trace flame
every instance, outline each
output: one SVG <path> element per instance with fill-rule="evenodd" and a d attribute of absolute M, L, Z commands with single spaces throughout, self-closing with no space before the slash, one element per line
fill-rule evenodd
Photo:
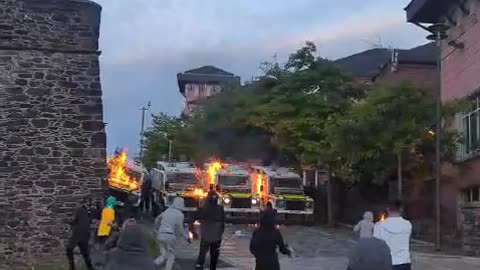
<path fill-rule="evenodd" d="M 263 174 L 263 172 L 258 172 L 260 173 L 256 173 L 253 178 L 255 179 L 255 185 L 256 191 L 255 189 L 256 194 L 260 196 L 261 199 L 267 195 L 267 189 L 266 185 L 267 183 L 266 178 Z M 263 192 L 261 189 L 262 185 L 263 187 Z"/>
<path fill-rule="evenodd" d="M 194 236 L 192 232 L 190 230 L 188 233 L 188 238 L 192 240 Z"/>
<path fill-rule="evenodd" d="M 380 219 L 380 221 L 384 221 L 386 219 L 386 215 L 385 214 L 381 214 Z"/>
<path fill-rule="evenodd" d="M 138 179 L 129 175 L 127 171 L 127 161 L 128 161 L 126 148 L 119 153 L 116 153 L 113 157 L 109 158 L 107 164 L 110 172 L 109 176 L 108 183 L 111 186 L 131 191 L 138 190 L 140 185 Z"/>
<path fill-rule="evenodd" d="M 226 167 L 226 164 L 223 163 L 219 160 L 215 160 L 214 162 L 209 165 L 207 171 L 209 183 L 211 185 L 215 185 L 215 179 L 218 172 L 222 169 Z"/>
<path fill-rule="evenodd" d="M 199 188 L 195 188 L 193 192 L 193 195 L 197 197 L 203 197 L 201 198 L 207 197 L 207 191 L 206 193 L 203 189 Z"/>

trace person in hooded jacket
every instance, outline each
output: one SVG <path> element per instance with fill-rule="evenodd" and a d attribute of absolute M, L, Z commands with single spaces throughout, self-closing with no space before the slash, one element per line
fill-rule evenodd
<path fill-rule="evenodd" d="M 134 224 L 125 224 L 125 225 L 120 234 L 116 248 L 115 248 L 108 252 L 105 267 L 106 270 L 155 270 L 154 259 L 149 252 L 149 246 L 148 237 L 146 233 L 146 229 L 141 225 L 133 223 Z"/>
<path fill-rule="evenodd" d="M 97 234 L 99 240 L 101 244 L 104 244 L 108 238 L 111 234 L 112 230 L 112 226 L 114 226 L 114 224 L 116 217 L 115 209 L 114 209 L 117 204 L 116 198 L 112 196 L 111 196 L 107 198 L 107 202 L 105 207 L 102 211 L 100 223 Z"/>
<path fill-rule="evenodd" d="M 88 198 L 84 198 L 80 206 L 75 213 L 74 218 L 69 223 L 72 229 L 72 233 L 67 245 L 66 249 L 66 253 L 69 263 L 70 270 L 75 270 L 74 253 L 73 254 L 74 248 L 78 246 L 81 254 L 83 258 L 88 270 L 94 270 L 90 257 L 89 250 L 90 228 L 92 218 L 91 213 L 91 200 Z"/>
<path fill-rule="evenodd" d="M 196 217 L 200 222 L 200 248 L 198 258 L 197 257 L 196 269 L 203 269 L 205 262 L 205 258 L 208 251 L 210 252 L 210 270 L 215 270 L 217 265 L 220 252 L 220 248 L 222 240 L 222 236 L 225 228 L 225 218 L 223 206 L 218 204 L 218 195 L 214 190 L 210 190 L 205 201 L 205 205 L 201 208 L 199 210 Z"/>
<path fill-rule="evenodd" d="M 160 252 L 160 256 L 154 260 L 156 266 L 162 265 L 166 261 L 165 270 L 171 270 L 173 267 L 175 259 L 175 249 L 177 238 L 183 238 L 190 243 L 188 236 L 185 231 L 184 222 L 184 214 L 181 212 L 184 208 L 184 199 L 180 197 L 176 197 L 171 206 L 155 219 L 155 224 L 157 231 L 157 238 Z"/>
<path fill-rule="evenodd" d="M 384 221 L 378 222 L 375 224 L 373 236 L 386 242 L 390 249 L 392 261 L 393 270 L 411 270 L 410 244 L 410 240 L 412 229 L 412 224 L 401 216 L 402 206 L 401 201 L 397 201 L 391 202 L 387 209 L 388 217 Z"/>
<path fill-rule="evenodd" d="M 279 230 L 275 226 L 273 215 L 262 215 L 260 221 L 260 227 L 254 231 L 250 243 L 250 251 L 256 260 L 256 265 L 255 270 L 280 270 L 280 265 L 278 260 L 277 247 L 281 253 L 286 255 L 291 256 L 291 250 L 287 247 Z"/>
<path fill-rule="evenodd" d="M 373 213 L 369 211 L 368 211 L 364 213 L 363 218 L 354 228 L 354 232 L 358 234 L 359 238 L 368 238 L 373 236 L 374 223 L 373 222 Z"/>
<path fill-rule="evenodd" d="M 390 250 L 387 244 L 382 240 L 372 237 L 361 237 L 357 243 L 350 252 L 348 266 L 347 270 L 392 270 L 392 259 L 390 254 Z"/>

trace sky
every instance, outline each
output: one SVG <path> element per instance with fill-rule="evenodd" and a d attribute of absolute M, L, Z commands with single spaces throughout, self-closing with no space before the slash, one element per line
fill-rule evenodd
<path fill-rule="evenodd" d="M 338 1 L 316 0 L 99 0 L 94 0 L 103 6 L 100 43 L 103 96 L 109 154 L 117 147 L 127 147 L 132 155 L 138 153 L 141 124 L 141 107 L 151 101 L 151 107 L 146 120 L 148 125 L 151 119 L 150 114 L 166 113 L 172 115 L 179 115 L 185 102 L 179 91 L 175 74 L 205 65 L 213 65 L 240 76 L 244 82 L 259 73 L 259 62 L 271 60 L 276 54 L 278 61 L 283 61 L 306 41 L 314 41 L 321 56 L 332 60 L 340 58 L 379 46 L 401 48 L 409 48 L 426 43 L 424 31 L 413 25 L 406 23 L 404 8 L 410 0 L 344 0 Z"/>

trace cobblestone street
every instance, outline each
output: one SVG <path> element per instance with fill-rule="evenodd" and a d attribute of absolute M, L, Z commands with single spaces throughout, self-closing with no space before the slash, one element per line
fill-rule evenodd
<path fill-rule="evenodd" d="M 304 227 L 292 226 L 281 228 L 285 241 L 295 250 L 295 258 L 289 258 L 280 254 L 281 266 L 283 270 L 292 270 L 297 269 L 308 270 L 312 269 L 325 270 L 345 270 L 347 261 L 346 257 L 350 248 L 354 243 L 343 230 L 338 230 L 334 231 L 316 227 Z M 248 250 L 250 235 L 254 228 L 250 227 L 237 225 L 230 225 L 225 234 L 222 248 L 221 259 L 225 262 L 224 267 L 218 269 L 241 269 L 249 270 L 254 269 L 254 260 Z M 413 259 L 413 265 L 414 269 L 436 269 L 440 270 L 453 269 L 471 270 L 480 268 L 480 258 L 468 258 L 456 256 L 449 256 L 437 254 L 421 253 L 414 252 Z M 178 264 L 176 269 L 192 269 L 193 263 L 198 251 L 198 242 L 196 241 L 191 245 L 182 242 L 178 248 Z M 243 234 L 235 235 L 236 231 L 241 231 Z M 414 249 L 421 248 L 415 243 Z M 225 264 L 232 264 L 231 268 Z"/>

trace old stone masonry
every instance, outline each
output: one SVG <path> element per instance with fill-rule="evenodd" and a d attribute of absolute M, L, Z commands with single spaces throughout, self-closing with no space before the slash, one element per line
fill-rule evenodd
<path fill-rule="evenodd" d="M 50 256 L 64 252 L 64 244 L 68 230 L 67 221 L 83 196 L 101 192 L 106 173 L 106 138 L 103 120 L 102 94 L 99 76 L 98 43 L 101 7 L 89 0 L 0 0 L 0 269 L 30 269 L 40 260 L 48 260 Z"/>

